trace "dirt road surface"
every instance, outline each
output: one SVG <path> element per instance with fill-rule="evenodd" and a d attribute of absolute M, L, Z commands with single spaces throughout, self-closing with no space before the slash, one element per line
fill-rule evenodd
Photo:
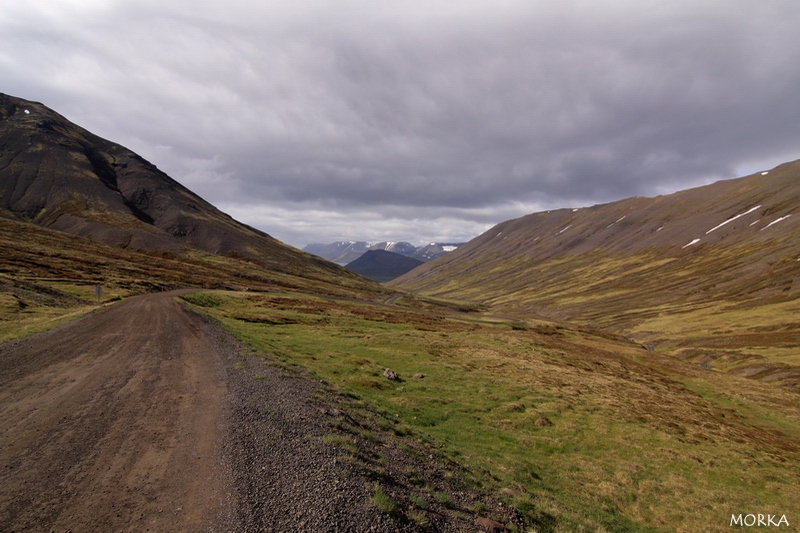
<path fill-rule="evenodd" d="M 50 332 L 0 346 L 0 533 L 39 532 L 319 532 L 482 531 L 471 510 L 476 508 L 511 521 L 517 516 L 508 508 L 478 492 L 466 489 L 456 464 L 434 458 L 434 452 L 412 437 L 400 437 L 370 413 L 357 420 L 346 413 L 353 399 L 339 394 L 302 370 L 285 368 L 278 362 L 239 343 L 215 323 L 174 298 L 176 292 L 138 296 L 93 313 Z M 399 506 L 392 511 L 373 502 L 378 484 Z M 431 498 L 432 493 L 447 494 L 447 498 Z M 420 497 L 429 501 L 420 508 Z"/>
<path fill-rule="evenodd" d="M 184 310 L 167 293 L 137 297 L 36 338 L 3 346 L 0 353 L 0 531 L 199 531 L 230 507 L 230 479 L 219 458 L 223 433 L 226 387 L 218 355 L 203 333 L 202 320 Z"/>

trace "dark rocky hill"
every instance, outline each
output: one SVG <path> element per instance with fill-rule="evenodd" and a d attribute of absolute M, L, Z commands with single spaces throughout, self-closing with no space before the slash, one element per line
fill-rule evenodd
<path fill-rule="evenodd" d="M 383 283 L 396 278 L 423 264 L 424 263 L 416 259 L 395 253 L 382 250 L 369 250 L 357 259 L 345 266 L 346 268 L 375 281 Z"/>
<path fill-rule="evenodd" d="M 0 94 L 0 215 L 91 239 L 97 242 L 126 249 L 160 253 L 180 254 L 186 249 L 195 249 L 223 256 L 246 258 L 273 270 L 307 274 L 313 277 L 340 276 L 354 281 L 354 276 L 344 269 L 283 244 L 265 233 L 236 221 L 187 189 L 140 156 L 121 146 L 92 134 L 42 104 Z"/>

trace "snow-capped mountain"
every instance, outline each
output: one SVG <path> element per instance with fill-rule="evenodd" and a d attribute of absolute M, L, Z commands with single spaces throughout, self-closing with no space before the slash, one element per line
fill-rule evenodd
<path fill-rule="evenodd" d="M 382 242 L 356 241 L 340 241 L 328 244 L 317 243 L 308 245 L 302 249 L 307 252 L 341 265 L 346 265 L 357 259 L 366 252 L 372 250 L 380 250 L 414 258 L 420 261 L 426 262 L 454 250 L 464 243 L 431 243 L 419 248 L 407 242 L 386 241 Z"/>

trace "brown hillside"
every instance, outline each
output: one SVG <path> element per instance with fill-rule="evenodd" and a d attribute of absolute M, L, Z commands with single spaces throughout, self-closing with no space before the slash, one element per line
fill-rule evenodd
<path fill-rule="evenodd" d="M 654 198 L 636 198 L 580 209 L 565 209 L 538 213 L 500 223 L 463 247 L 396 280 L 392 285 L 419 292 L 492 304 L 533 304 L 528 310 L 558 312 L 566 317 L 593 319 L 595 313 L 612 314 L 626 311 L 607 304 L 614 294 L 624 294 L 629 306 L 648 307 L 679 300 L 696 301 L 729 297 L 744 300 L 766 296 L 792 298 L 797 295 L 800 264 L 800 161 L 784 164 L 763 175 L 757 174 Z"/>
<path fill-rule="evenodd" d="M 352 279 L 353 275 L 344 269 L 287 246 L 266 234 L 236 221 L 184 187 L 138 155 L 123 147 L 94 135 L 41 104 L 0 94 L 0 208 L 6 216 L 91 239 L 104 244 L 140 251 L 180 253 L 188 247 L 219 255 L 249 258 L 271 269 L 298 274 L 304 272 L 313 276 L 341 276 Z"/>
<path fill-rule="evenodd" d="M 538 213 L 503 222 L 452 253 L 424 265 L 391 282 L 391 286 L 430 296 L 475 302 L 490 306 L 495 312 L 524 319 L 535 316 L 572 321 L 625 334 L 641 343 L 675 350 L 675 354 L 710 367 L 800 386 L 800 366 L 795 356 L 800 343 L 798 316 L 800 305 L 800 161 L 783 164 L 769 171 L 655 198 L 633 198 L 583 209 L 567 209 Z"/>

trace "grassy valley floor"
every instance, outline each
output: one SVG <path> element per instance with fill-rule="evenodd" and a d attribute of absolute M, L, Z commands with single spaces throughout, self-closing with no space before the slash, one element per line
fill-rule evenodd
<path fill-rule="evenodd" d="M 301 366 L 381 415 L 391 430 L 433 443 L 446 455 L 468 467 L 475 483 L 520 510 L 534 531 L 728 531 L 732 514 L 785 515 L 792 529 L 799 523 L 796 502 L 800 493 L 800 411 L 793 390 L 745 377 L 709 370 L 693 362 L 631 343 L 620 337 L 544 322 L 509 322 L 476 313 L 457 313 L 441 307 L 423 312 L 414 299 L 401 299 L 392 306 L 336 297 L 318 297 L 285 292 L 206 291 L 184 297 L 210 315 L 256 350 L 278 358 L 287 366 Z M 390 380 L 382 375 L 387 367 L 399 373 L 399 380 Z"/>

